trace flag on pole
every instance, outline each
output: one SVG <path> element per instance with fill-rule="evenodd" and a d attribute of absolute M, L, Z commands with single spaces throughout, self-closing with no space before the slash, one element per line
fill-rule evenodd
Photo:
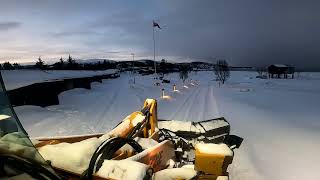
<path fill-rule="evenodd" d="M 153 22 L 153 27 L 159 27 L 157 28 L 161 29 L 160 25 L 154 21 Z"/>

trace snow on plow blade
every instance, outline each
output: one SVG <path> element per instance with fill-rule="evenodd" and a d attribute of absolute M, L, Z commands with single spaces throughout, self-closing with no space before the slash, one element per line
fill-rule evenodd
<path fill-rule="evenodd" d="M 165 130 L 174 134 L 187 140 L 196 140 L 194 139 L 200 140 L 207 143 L 211 142 L 212 143 L 221 143 L 230 132 L 230 124 L 222 117 L 220 118 L 214 119 L 197 122 L 186 121 L 166 120 L 159 120 L 158 125 L 160 130 Z"/>
<path fill-rule="evenodd" d="M 241 144 L 243 139 L 239 137 L 234 135 L 230 135 L 230 125 L 228 121 L 223 117 L 207 120 L 196 122 L 187 121 L 165 120 L 158 120 L 158 126 L 160 131 L 165 131 L 165 133 L 175 134 L 175 135 L 183 138 L 187 140 L 193 144 L 200 142 L 207 143 L 225 143 L 230 146 L 234 146 L 238 149 Z"/>

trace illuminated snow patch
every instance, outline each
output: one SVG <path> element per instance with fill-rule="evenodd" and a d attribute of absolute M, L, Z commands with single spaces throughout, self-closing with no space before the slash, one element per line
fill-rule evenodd
<path fill-rule="evenodd" d="M 172 168 L 170 169 L 166 169 L 156 172 L 153 177 L 154 180 L 164 180 L 181 179 L 190 179 L 194 178 L 197 174 L 197 173 L 194 169 L 190 168 Z"/>
<path fill-rule="evenodd" d="M 166 95 L 165 95 L 161 97 L 162 99 L 167 100 L 173 99 L 170 97 L 172 96 Z"/>
<path fill-rule="evenodd" d="M 209 143 L 211 144 L 197 144 L 195 148 L 196 149 L 201 153 L 206 154 L 222 154 L 228 156 L 233 156 L 233 151 L 225 144 L 213 144 Z"/>
<path fill-rule="evenodd" d="M 96 174 L 101 177 L 109 179 L 123 180 L 130 179 L 134 179 L 141 180 L 145 178 L 146 172 L 149 167 L 145 164 L 134 161 L 126 160 L 104 160 L 102 166 Z"/>

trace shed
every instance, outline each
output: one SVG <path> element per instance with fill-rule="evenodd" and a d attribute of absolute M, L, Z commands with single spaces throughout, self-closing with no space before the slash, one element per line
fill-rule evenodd
<path fill-rule="evenodd" d="M 294 67 L 288 65 L 280 64 L 273 64 L 269 66 L 268 65 L 268 70 L 269 78 L 274 78 L 274 76 L 275 75 L 276 75 L 275 77 L 277 78 L 281 78 L 281 76 L 284 78 L 288 78 L 288 75 L 291 75 L 292 80 L 294 77 Z"/>

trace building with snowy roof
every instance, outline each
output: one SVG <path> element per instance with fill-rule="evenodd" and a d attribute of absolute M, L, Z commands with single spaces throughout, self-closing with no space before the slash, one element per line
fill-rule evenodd
<path fill-rule="evenodd" d="M 293 80 L 294 76 L 294 67 L 292 66 L 290 66 L 282 64 L 273 64 L 269 66 L 268 65 L 268 70 L 269 78 L 275 78 L 273 77 L 279 78 L 283 77 L 283 78 L 287 79 L 289 74 Z"/>

